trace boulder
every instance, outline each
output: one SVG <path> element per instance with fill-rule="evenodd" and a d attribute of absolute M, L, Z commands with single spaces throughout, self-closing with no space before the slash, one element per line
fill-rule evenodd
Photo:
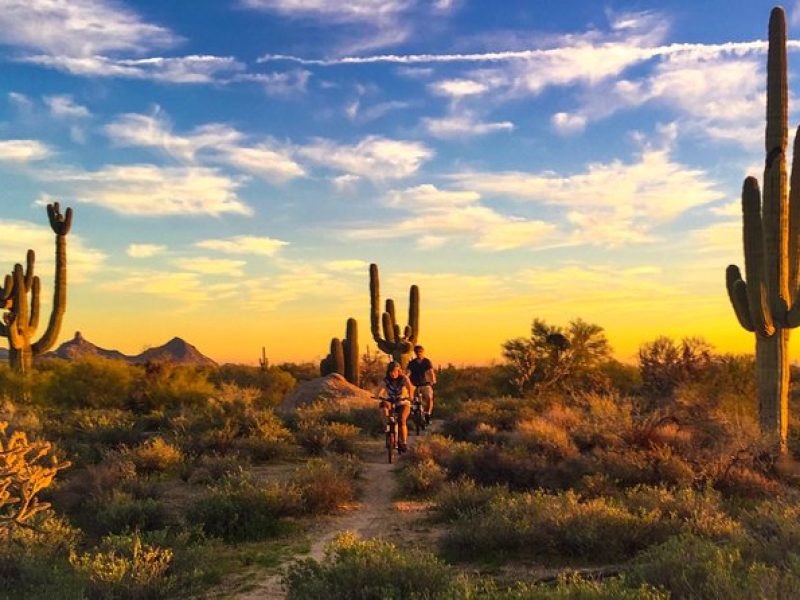
<path fill-rule="evenodd" d="M 319 402 L 330 403 L 332 407 L 340 409 L 350 409 L 373 408 L 377 409 L 378 405 L 377 400 L 372 398 L 372 393 L 353 385 L 346 381 L 344 377 L 337 373 L 332 373 L 325 376 L 304 382 L 296 387 L 293 391 L 289 393 L 280 405 L 276 408 L 276 412 L 286 414 L 294 411 L 298 408 L 310 405 Z"/>

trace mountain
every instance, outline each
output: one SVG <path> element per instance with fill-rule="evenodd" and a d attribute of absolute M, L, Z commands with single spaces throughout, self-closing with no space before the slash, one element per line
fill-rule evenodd
<path fill-rule="evenodd" d="M 150 361 L 167 361 L 178 364 L 209 366 L 216 366 L 216 362 L 202 354 L 197 348 L 179 337 L 175 337 L 165 344 L 161 346 L 150 348 L 135 356 L 128 356 L 116 350 L 105 349 L 97 346 L 84 338 L 80 332 L 76 332 L 74 338 L 63 343 L 54 351 L 46 353 L 43 357 L 50 358 L 73 359 L 83 356 L 99 356 L 110 359 L 120 360 L 131 363 L 140 364 Z M 7 358 L 7 350 L 0 348 L 0 359 Z"/>
<path fill-rule="evenodd" d="M 73 359 L 84 356 L 91 355 L 100 356 L 104 358 L 114 359 L 126 361 L 131 361 L 131 358 L 116 350 L 110 350 L 99 347 L 83 338 L 82 334 L 78 331 L 74 335 L 73 339 L 63 343 L 54 351 L 46 354 L 47 357 L 56 357 L 64 359 Z"/>
<path fill-rule="evenodd" d="M 174 337 L 164 345 L 148 349 L 137 356 L 131 358 L 131 362 L 138 363 L 142 363 L 150 361 L 169 361 L 178 364 L 191 364 L 205 366 L 217 366 L 216 362 L 199 352 L 196 347 L 179 337 Z"/>

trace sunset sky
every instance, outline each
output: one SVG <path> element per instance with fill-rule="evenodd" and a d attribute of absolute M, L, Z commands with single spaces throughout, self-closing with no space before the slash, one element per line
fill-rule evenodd
<path fill-rule="evenodd" d="M 738 326 L 724 289 L 724 269 L 730 263 L 742 264 L 739 194 L 745 175 L 760 175 L 764 141 L 766 30 L 771 3 L 754 0 L 659 1 L 533 0 L 241 0 L 219 1 L 0 0 L 0 266 L 5 273 L 33 247 L 46 298 L 52 295 L 53 240 L 43 205 L 56 200 L 76 211 L 69 243 L 69 303 L 60 340 L 70 339 L 76 330 L 100 346 L 134 354 L 179 335 L 216 360 L 255 363 L 264 344 L 271 361 L 319 360 L 333 336 L 343 336 L 347 317 L 359 319 L 361 347 L 375 347 L 369 334 L 368 264 L 379 264 L 383 295 L 395 298 L 404 323 L 410 284 L 420 285 L 421 340 L 436 364 L 499 361 L 502 341 L 527 334 L 534 316 L 562 326 L 579 317 L 604 327 L 619 360 L 632 361 L 640 344 L 659 335 L 704 337 L 720 351 L 750 352 L 754 340 Z M 792 128 L 798 125 L 800 54 L 789 52 Z M 791 39 L 800 35 L 800 4 L 786 4 Z M 800 333 L 791 357 L 800 360 Z"/>

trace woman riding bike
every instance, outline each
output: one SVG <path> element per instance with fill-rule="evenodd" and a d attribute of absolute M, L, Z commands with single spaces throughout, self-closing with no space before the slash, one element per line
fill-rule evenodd
<path fill-rule="evenodd" d="M 381 412 L 386 419 L 393 409 L 399 418 L 399 436 L 398 451 L 403 453 L 406 449 L 408 432 L 407 427 L 407 419 L 410 413 L 410 402 L 413 392 L 410 380 L 402 371 L 400 363 L 395 362 L 389 362 L 383 384 L 376 395 L 381 398 L 380 407 Z M 408 393 L 404 396 L 404 391 Z"/>

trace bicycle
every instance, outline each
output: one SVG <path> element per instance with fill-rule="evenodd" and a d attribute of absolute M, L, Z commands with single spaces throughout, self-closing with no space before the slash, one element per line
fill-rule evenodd
<path fill-rule="evenodd" d="M 411 412 L 410 416 L 415 428 L 415 433 L 418 437 L 421 432 L 425 430 L 427 424 L 422 407 L 422 402 L 421 387 L 419 386 L 415 388 L 415 389 L 411 407 Z"/>
<path fill-rule="evenodd" d="M 391 405 L 384 425 L 388 463 L 392 464 L 394 460 L 394 455 L 395 451 L 400 452 L 399 445 L 399 419 L 397 414 L 400 407 L 399 403 L 393 403 L 384 397 L 372 396 L 376 399 L 387 402 Z"/>

